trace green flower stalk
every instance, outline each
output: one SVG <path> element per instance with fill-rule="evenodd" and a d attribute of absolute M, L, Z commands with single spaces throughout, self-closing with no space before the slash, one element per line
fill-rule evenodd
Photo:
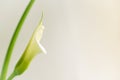
<path fill-rule="evenodd" d="M 40 43 L 40 42 L 44 28 L 44 26 L 42 24 L 42 20 L 41 20 L 39 25 L 35 30 L 26 48 L 23 54 L 20 59 L 16 65 L 14 70 L 12 74 L 11 75 L 8 80 L 10 80 L 14 77 L 18 75 L 21 75 L 28 67 L 33 58 L 39 53 L 46 53 L 45 49 L 44 49 Z"/>
<path fill-rule="evenodd" d="M 0 80 L 12 80 L 15 76 L 20 75 L 27 69 L 30 63 L 35 56 L 39 53 L 46 53 L 45 49 L 44 49 L 40 43 L 40 42 L 44 28 L 44 26 L 42 24 L 43 15 L 42 13 L 42 17 L 38 26 L 33 33 L 32 37 L 30 39 L 30 41 L 29 41 L 27 46 L 25 50 L 20 58 L 17 63 L 12 73 L 8 79 L 6 79 L 8 70 L 11 57 L 15 44 L 17 40 L 17 38 L 22 27 L 29 12 L 32 6 L 35 1 L 36 0 L 30 0 L 30 1 L 23 14 L 21 17 L 19 22 L 14 32 L 9 45 L 5 58 L 2 69 L 0 77 Z"/>
<path fill-rule="evenodd" d="M 18 36 L 21 29 L 28 14 L 30 10 L 33 5 L 33 2 L 34 4 L 35 0 L 30 0 L 30 1 L 23 14 L 16 28 L 12 37 L 7 51 L 3 65 L 0 77 L 0 80 L 6 80 L 6 78 L 7 74 L 10 61 L 13 50 Z"/>

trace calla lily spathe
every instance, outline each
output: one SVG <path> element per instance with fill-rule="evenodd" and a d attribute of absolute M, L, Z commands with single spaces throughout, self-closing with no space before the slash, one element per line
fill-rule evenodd
<path fill-rule="evenodd" d="M 46 51 L 40 43 L 40 42 L 44 28 L 44 26 L 43 26 L 41 21 L 38 27 L 37 27 L 32 36 L 29 43 L 28 44 L 23 54 L 18 62 L 15 67 L 13 74 L 15 75 L 19 75 L 23 73 L 28 67 L 32 59 L 39 53 L 46 53 Z"/>

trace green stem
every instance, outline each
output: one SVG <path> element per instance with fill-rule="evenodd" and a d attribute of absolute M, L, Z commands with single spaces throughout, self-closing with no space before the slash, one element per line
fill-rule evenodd
<path fill-rule="evenodd" d="M 3 65 L 1 74 L 0 79 L 1 80 L 6 80 L 6 76 L 8 71 L 8 68 L 10 61 L 13 50 L 15 44 L 19 33 L 26 18 L 35 0 L 31 0 L 25 10 L 18 24 L 12 37 L 7 51 Z"/>
<path fill-rule="evenodd" d="M 13 72 L 7 80 L 11 80 L 16 76 Z"/>

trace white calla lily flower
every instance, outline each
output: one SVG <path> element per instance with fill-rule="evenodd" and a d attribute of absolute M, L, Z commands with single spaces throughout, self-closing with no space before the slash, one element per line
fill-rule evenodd
<path fill-rule="evenodd" d="M 43 24 L 42 26 L 42 21 L 38 27 L 37 27 L 32 36 L 29 43 L 28 44 L 23 54 L 20 59 L 16 65 L 16 66 L 13 73 L 15 75 L 19 75 L 23 73 L 28 67 L 32 59 L 39 53 L 45 53 L 46 55 L 46 51 L 40 43 L 40 42 L 44 28 Z"/>

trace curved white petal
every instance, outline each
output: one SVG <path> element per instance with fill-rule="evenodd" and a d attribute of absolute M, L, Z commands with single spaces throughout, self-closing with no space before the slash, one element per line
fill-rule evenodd
<path fill-rule="evenodd" d="M 44 27 L 42 24 L 42 22 L 36 29 L 33 34 L 24 52 L 20 59 L 16 65 L 15 70 L 14 68 L 14 72 L 16 75 L 20 75 L 21 74 L 26 70 L 30 63 L 33 58 L 39 53 L 45 53 L 46 55 L 46 51 L 40 43 L 41 38 L 43 33 Z"/>

